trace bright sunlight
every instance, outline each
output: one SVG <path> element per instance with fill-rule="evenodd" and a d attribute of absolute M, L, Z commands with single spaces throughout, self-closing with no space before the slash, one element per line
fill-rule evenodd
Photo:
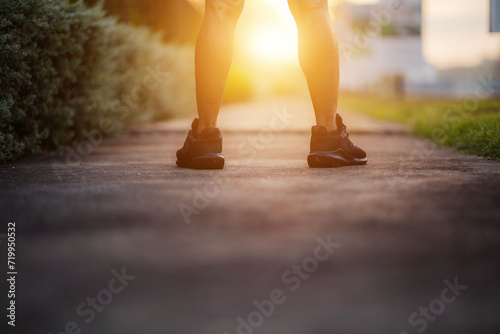
<path fill-rule="evenodd" d="M 245 26 L 244 30 L 246 48 L 249 55 L 257 61 L 269 63 L 292 62 L 296 61 L 297 57 L 297 33 L 294 21 L 289 11 L 286 1 L 278 0 L 259 0 L 247 3 L 245 10 L 247 14 L 242 17 L 242 22 Z"/>
<path fill-rule="evenodd" d="M 288 31 L 283 31 L 277 28 L 271 27 L 272 28 L 256 30 L 249 46 L 253 53 L 253 55 L 261 60 L 266 61 L 275 62 L 292 61 L 296 59 L 297 45 L 296 36 Z"/>

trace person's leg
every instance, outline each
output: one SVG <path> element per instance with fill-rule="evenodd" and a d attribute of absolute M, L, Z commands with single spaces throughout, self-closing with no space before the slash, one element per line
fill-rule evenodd
<path fill-rule="evenodd" d="M 325 126 L 328 131 L 333 131 L 337 129 L 335 120 L 337 107 L 339 84 L 339 55 L 336 35 L 331 25 L 328 9 L 328 0 L 288 0 L 289 7 L 295 19 L 298 31 L 299 43 L 299 59 L 301 67 L 306 77 L 315 113 L 317 124 Z"/>
<path fill-rule="evenodd" d="M 328 0 L 288 0 L 289 7 L 295 19 L 299 35 L 299 61 L 307 80 L 310 93 L 316 117 L 317 125 L 312 127 L 310 153 L 307 160 L 310 167 L 337 167 L 367 164 L 367 153 L 352 143 L 341 117 L 337 113 L 337 107 L 339 88 L 339 55 L 336 35 L 331 25 L 328 9 Z"/>
<path fill-rule="evenodd" d="M 201 28 L 197 40 L 195 53 L 196 91 L 199 120 L 198 133 L 207 127 L 217 127 L 217 119 L 225 88 L 227 77 L 232 60 L 233 53 L 234 33 L 235 27 L 244 5 L 244 0 L 206 0 L 205 14 Z"/>
<path fill-rule="evenodd" d="M 233 52 L 234 32 L 235 27 L 244 5 L 244 0 L 206 0 L 205 14 L 196 44 L 195 57 L 196 93 L 199 118 L 194 119 L 183 147 L 176 152 L 177 159 L 176 164 L 181 167 L 199 169 L 222 169 L 224 165 L 224 159 L 222 151 L 223 145 L 222 133 L 217 127 L 217 119 L 225 88 L 228 73 L 231 65 Z"/>

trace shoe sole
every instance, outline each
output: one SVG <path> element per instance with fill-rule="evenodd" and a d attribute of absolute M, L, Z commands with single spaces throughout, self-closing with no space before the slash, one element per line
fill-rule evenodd
<path fill-rule="evenodd" d="M 183 161 L 177 160 L 176 163 L 179 167 L 195 169 L 223 169 L 224 165 L 224 156 L 220 153 L 210 153 L 193 158 L 188 161 Z"/>
<path fill-rule="evenodd" d="M 367 158 L 360 159 L 351 156 L 341 149 L 333 151 L 323 151 L 311 153 L 308 156 L 307 160 L 309 167 L 314 168 L 322 168 L 343 167 L 348 166 L 363 165 L 367 163 Z"/>

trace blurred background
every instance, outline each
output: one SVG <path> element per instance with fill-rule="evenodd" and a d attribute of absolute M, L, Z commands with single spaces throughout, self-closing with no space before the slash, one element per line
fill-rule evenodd
<path fill-rule="evenodd" d="M 313 251 L 318 234 L 342 240 L 341 254 L 334 256 L 282 312 L 266 324 L 268 333 L 332 333 L 332 326 L 340 333 L 398 333 L 409 325 L 408 315 L 439 297 L 445 279 L 455 278 L 471 287 L 427 333 L 492 333 L 498 322 L 498 202 L 498 164 L 436 148 L 429 142 L 387 131 L 354 134 L 375 162 L 365 168 L 324 171 L 305 168 L 311 122 L 302 122 L 305 131 L 268 132 L 264 126 L 257 131 L 228 131 L 224 152 L 235 163 L 222 173 L 193 172 L 174 167 L 175 155 L 196 112 L 194 74 L 194 46 L 203 15 L 203 0 L 25 0 L 0 2 L 0 180 L 2 221 L 19 220 L 19 259 L 23 258 L 19 286 L 23 324 L 37 333 L 67 329 L 66 322 L 77 319 L 76 306 L 87 298 L 102 292 L 112 277 L 109 270 L 125 268 L 138 279 L 92 326 L 93 333 L 143 333 L 186 333 L 236 332 L 236 318 L 253 312 L 252 301 L 268 299 L 270 290 L 280 286 L 283 272 Z M 388 0 L 330 1 L 330 12 L 339 40 L 341 71 L 340 114 L 362 114 L 407 125 L 416 134 L 481 157 L 500 160 L 500 34 L 490 32 L 489 0 L 402 0 L 399 8 L 393 8 Z M 235 55 L 225 95 L 224 115 L 235 113 L 234 122 L 249 122 L 243 115 L 262 117 L 267 128 L 278 107 L 312 115 L 306 84 L 297 60 L 297 31 L 285 0 L 248 0 L 237 29 Z M 182 222 L 181 203 L 197 205 L 200 191 L 213 200 L 189 227 Z M 270 145 L 255 162 L 243 157 L 241 144 L 254 148 Z M 81 154 L 87 161 L 74 167 L 67 152 L 82 152 L 83 143 L 92 146 Z M 155 131 L 175 117 L 184 122 L 180 130 Z M 108 139 L 104 145 L 89 143 L 92 138 L 129 132 L 133 135 Z M 62 150 L 16 163 L 4 163 L 53 148 Z M 213 182 L 226 188 L 212 197 L 206 193 Z M 154 130 L 133 133 L 132 128 L 143 126 Z M 269 133 L 277 142 L 260 140 Z"/>
<path fill-rule="evenodd" d="M 85 129 L 99 128 L 103 113 L 115 130 L 105 134 L 121 133 L 130 124 L 161 121 L 177 117 L 193 117 L 196 113 L 194 70 L 194 47 L 203 16 L 204 0 L 128 0 L 42 1 L 27 0 L 26 7 L 14 2 L 1 3 L 5 23 L 1 28 L 2 61 L 9 65 L 0 69 L 1 86 L 9 88 L 0 91 L 0 144 L 4 146 L 0 161 L 14 160 L 27 153 L 35 153 L 74 144 Z M 439 143 L 493 159 L 500 159 L 500 33 L 491 32 L 490 13 L 495 12 L 494 0 L 408 0 L 393 8 L 391 0 L 329 0 L 330 14 L 339 39 L 340 61 L 340 107 L 382 119 L 409 124 L 415 134 L 430 138 Z M 236 30 L 234 63 L 230 70 L 224 103 L 244 103 L 250 101 L 295 98 L 308 99 L 307 86 L 299 66 L 297 54 L 297 31 L 286 0 L 248 0 Z M 161 74 L 160 86 L 145 92 L 141 85 L 151 70 Z M 136 97 L 134 103 L 127 102 L 132 94 Z M 437 137 L 435 128 L 442 129 Z M 457 115 L 450 117 L 450 110 Z"/>
<path fill-rule="evenodd" d="M 351 92 L 387 94 L 396 96 L 404 95 L 461 96 L 474 93 L 478 76 L 494 75 L 491 87 L 497 94 L 500 90 L 500 66 L 500 34 L 489 33 L 489 1 L 465 0 L 425 0 L 403 1 L 396 14 L 390 12 L 390 0 L 330 0 L 332 21 L 338 34 L 341 57 L 341 89 Z M 288 94 L 305 93 L 306 86 L 300 72 L 297 57 L 297 35 L 293 19 L 284 0 L 248 0 L 237 29 L 235 59 L 226 101 L 278 94 Z M 106 0 L 106 8 L 108 12 L 118 16 L 121 21 L 149 27 L 162 33 L 166 42 L 194 44 L 203 14 L 203 0 L 174 0 L 170 1 L 142 0 Z"/>
<path fill-rule="evenodd" d="M 493 159 L 500 159 L 500 33 L 490 32 L 490 0 L 422 0 L 402 1 L 394 8 L 392 0 L 329 0 L 332 23 L 337 32 L 340 52 L 340 88 L 339 107 L 382 119 L 409 124 L 414 134 L 430 138 L 436 142 Z M 292 96 L 308 99 L 307 87 L 297 58 L 297 31 L 286 0 L 253 0 L 246 2 L 245 9 L 237 26 L 234 62 L 230 72 L 224 102 L 229 103 L 257 100 L 281 99 Z M 161 33 L 166 43 L 179 43 L 193 47 L 203 15 L 204 0 L 145 1 L 129 0 L 108 0 L 105 5 L 108 12 L 118 16 L 124 22 L 147 26 Z M 193 103 L 183 108 L 189 115 L 195 108 Z M 194 96 L 190 95 L 185 101 L 194 101 Z M 183 94 L 192 94 L 192 90 L 184 90 Z"/>

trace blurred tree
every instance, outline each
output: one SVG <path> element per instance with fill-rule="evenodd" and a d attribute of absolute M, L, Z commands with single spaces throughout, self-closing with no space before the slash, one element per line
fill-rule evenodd
<path fill-rule="evenodd" d="M 165 40 L 170 42 L 189 43 L 194 44 L 202 19 L 201 14 L 193 8 L 189 2 L 185 0 L 105 0 L 104 2 L 106 11 L 110 14 L 115 15 L 123 22 L 127 22 L 136 25 L 148 26 L 154 30 L 161 32 Z M 97 0 L 85 0 L 91 3 Z"/>

